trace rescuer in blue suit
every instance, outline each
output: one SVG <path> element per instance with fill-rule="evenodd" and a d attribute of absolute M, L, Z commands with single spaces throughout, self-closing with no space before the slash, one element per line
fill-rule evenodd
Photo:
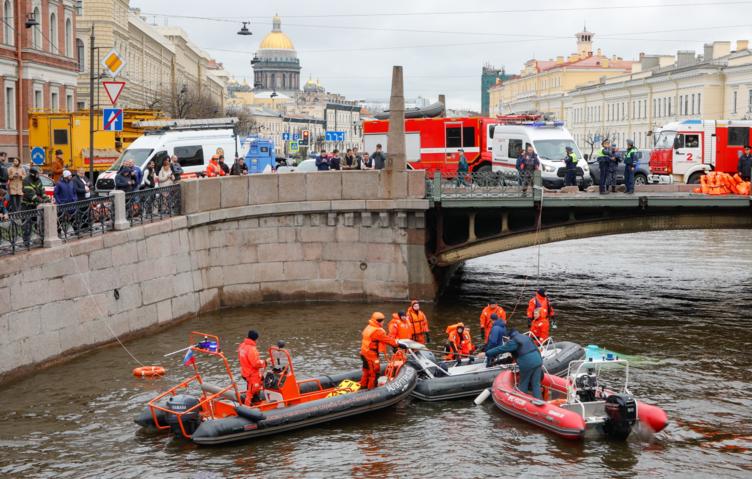
<path fill-rule="evenodd" d="M 515 359 L 519 369 L 519 378 L 518 389 L 524 393 L 530 393 L 534 397 L 538 399 L 542 399 L 541 383 L 542 377 L 542 357 L 537 347 L 528 336 L 520 333 L 516 330 L 512 329 L 509 341 L 502 345 L 486 351 L 487 361 L 492 360 L 495 356 L 509 351 Z"/>
<path fill-rule="evenodd" d="M 492 314 L 490 318 L 492 322 L 492 326 L 486 344 L 483 349 L 487 351 L 502 345 L 503 343 L 503 338 L 508 335 L 505 321 L 496 314 Z"/>

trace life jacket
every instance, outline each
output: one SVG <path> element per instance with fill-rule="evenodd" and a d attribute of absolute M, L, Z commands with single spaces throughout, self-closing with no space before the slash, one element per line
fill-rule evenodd
<path fill-rule="evenodd" d="M 207 166 L 206 173 L 207 177 L 225 176 L 225 173 L 221 167 L 216 159 L 212 159 Z"/>
<path fill-rule="evenodd" d="M 610 149 L 602 148 L 597 152 L 597 161 L 602 162 L 609 161 L 612 154 Z"/>
<path fill-rule="evenodd" d="M 517 332 L 513 332 L 510 338 L 515 341 L 518 345 L 517 349 L 511 353 L 515 359 L 529 353 L 534 351 L 538 351 L 537 346 L 533 342 L 529 336 Z"/>
<path fill-rule="evenodd" d="M 241 375 L 249 381 L 260 381 L 261 375 L 261 371 L 265 366 L 265 362 L 261 359 L 254 340 L 247 338 L 240 344 L 238 351 L 239 360 L 241 367 Z"/>
<path fill-rule="evenodd" d="M 420 310 L 416 312 L 413 308 L 413 305 L 417 303 L 417 301 L 412 301 L 407 313 L 408 320 L 413 328 L 413 334 L 417 335 L 429 332 L 428 322 L 426 317 L 424 313 Z"/>
<path fill-rule="evenodd" d="M 549 328 L 549 321 L 547 317 L 542 316 L 538 319 L 533 321 L 530 328 L 530 332 L 537 338 L 536 342 L 540 345 L 548 339 L 550 335 Z"/>
<path fill-rule="evenodd" d="M 369 323 L 363 331 L 362 334 L 361 351 L 361 355 L 366 356 L 378 355 L 379 352 L 386 352 L 386 346 L 385 342 L 378 340 L 387 335 L 381 324 L 375 320 L 369 320 Z"/>
<path fill-rule="evenodd" d="M 629 166 L 633 166 L 637 164 L 635 160 L 634 155 L 637 151 L 637 149 L 633 147 L 627 150 L 624 156 L 624 161 L 625 165 Z"/>
<path fill-rule="evenodd" d="M 534 296 L 530 301 L 528 306 L 527 315 L 529 319 L 534 319 L 534 313 L 535 309 L 540 309 L 541 318 L 542 317 L 550 318 L 553 313 L 553 309 L 550 305 L 548 298 L 544 296 L 541 296 L 536 292 Z"/>
<path fill-rule="evenodd" d="M 454 346 L 454 350 L 450 350 L 446 357 L 447 360 L 451 360 L 456 359 L 454 353 L 455 351 L 464 355 L 469 355 L 475 350 L 469 330 L 461 322 L 449 326 L 445 329 L 448 336 L 448 342 Z M 461 337 L 457 330 L 460 326 L 464 328 Z"/>
<path fill-rule="evenodd" d="M 577 164 L 577 161 L 575 153 L 570 153 L 566 156 L 565 161 L 566 165 L 568 169 L 575 169 Z"/>
<path fill-rule="evenodd" d="M 481 328 L 484 332 L 485 340 L 487 340 L 487 336 L 490 331 L 492 324 L 491 316 L 496 313 L 497 317 L 505 322 L 507 319 L 505 310 L 501 307 L 497 305 L 494 307 L 487 305 L 483 310 L 480 317 L 480 322 Z"/>
<path fill-rule="evenodd" d="M 388 334 L 396 339 L 412 339 L 413 329 L 409 321 L 410 320 L 402 320 L 397 313 L 394 313 L 388 327 Z"/>

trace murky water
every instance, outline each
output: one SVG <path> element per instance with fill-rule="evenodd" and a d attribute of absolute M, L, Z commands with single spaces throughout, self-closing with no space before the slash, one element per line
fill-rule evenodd
<path fill-rule="evenodd" d="M 130 357 L 119 347 L 105 348 L 7 387 L 0 392 L 0 477 L 488 477 L 492 476 L 591 477 L 752 477 L 752 300 L 752 242 L 748 231 L 693 231 L 607 237 L 543 246 L 541 267 L 561 320 L 555 336 L 585 344 L 592 342 L 641 359 L 633 364 L 631 392 L 665 407 L 672 423 L 652 439 L 632 438 L 624 444 L 597 440 L 578 443 L 559 439 L 500 413 L 490 401 L 477 408 L 469 399 L 432 404 L 406 400 L 392 409 L 289 434 L 225 447 L 201 448 L 183 441 L 138 432 L 131 418 L 159 390 L 177 382 L 187 373 L 178 356 L 163 361 L 162 354 L 183 347 L 191 330 L 214 332 L 223 338 L 226 350 L 232 350 L 250 327 L 260 330 L 263 348 L 283 337 L 294 353 L 297 371 L 303 376 L 358 367 L 359 334 L 372 310 L 395 311 L 403 305 L 371 304 L 274 305 L 222 312 L 186 322 L 158 335 L 127 344 L 141 361 L 166 365 L 169 376 L 155 382 L 132 378 Z M 519 297 L 521 310 L 535 284 L 535 249 L 526 249 L 476 260 L 466 265 L 437 305 L 426 305 L 435 342 L 446 325 L 462 319 L 477 331 L 478 315 L 490 294 L 511 311 Z M 519 311 L 511 322 L 524 326 Z"/>

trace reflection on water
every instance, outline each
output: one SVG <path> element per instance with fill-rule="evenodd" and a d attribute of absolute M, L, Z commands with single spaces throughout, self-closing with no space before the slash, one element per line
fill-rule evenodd
<path fill-rule="evenodd" d="M 263 348 L 285 338 L 301 376 L 358 367 L 359 334 L 373 309 L 391 313 L 405 306 L 396 304 L 362 304 L 270 305 L 227 311 L 183 323 L 163 333 L 127 344 L 141 361 L 166 365 L 168 376 L 158 380 L 138 380 L 129 375 L 133 365 L 124 351 L 112 346 L 8 386 L 0 394 L 0 477 L 342 477 L 477 477 L 498 475 L 612 477 L 643 475 L 684 477 L 690 472 L 703 476 L 750 477 L 752 361 L 752 317 L 748 295 L 752 285 L 752 242 L 745 231 L 691 231 L 616 236 L 547 245 L 542 248 L 542 284 L 548 287 L 560 317 L 555 336 L 585 344 L 594 343 L 640 358 L 632 365 L 631 392 L 665 407 L 672 423 L 655 437 L 632 438 L 626 444 L 603 441 L 573 442 L 560 439 L 500 413 L 489 401 L 477 408 L 470 399 L 438 403 L 402 402 L 392 409 L 278 437 L 265 438 L 233 446 L 202 448 L 169 437 L 139 432 L 131 419 L 153 395 L 187 375 L 178 355 L 163 361 L 162 354 L 182 347 L 193 329 L 218 333 L 235 365 L 234 350 L 249 328 L 259 329 Z M 511 321 L 519 328 L 526 326 L 523 310 L 536 283 L 536 250 L 524 249 L 468 262 L 436 304 L 425 305 L 435 342 L 448 324 L 463 320 L 478 336 L 478 315 L 489 297 L 497 299 L 510 313 L 519 299 L 519 306 Z M 222 377 L 221 364 L 208 365 L 209 377 Z"/>

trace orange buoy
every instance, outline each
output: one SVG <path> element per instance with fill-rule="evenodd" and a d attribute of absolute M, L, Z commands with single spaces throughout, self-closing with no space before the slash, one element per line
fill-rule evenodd
<path fill-rule="evenodd" d="M 143 378 L 150 377 L 154 377 L 163 376 L 165 373 L 165 369 L 160 366 L 144 366 L 133 369 L 133 376 Z"/>

